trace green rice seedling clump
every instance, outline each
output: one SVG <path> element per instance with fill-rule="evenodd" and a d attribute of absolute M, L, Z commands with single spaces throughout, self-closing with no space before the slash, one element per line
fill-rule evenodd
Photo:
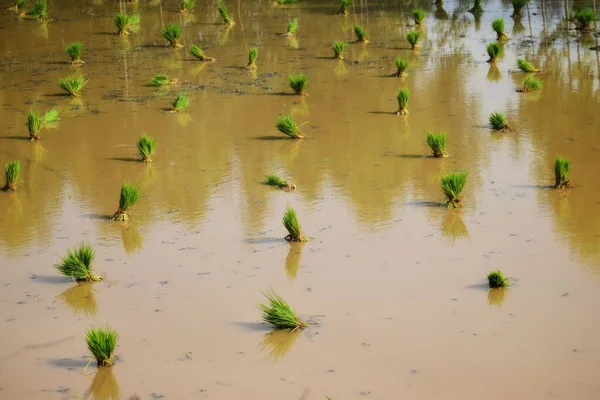
<path fill-rule="evenodd" d="M 483 7 L 482 6 L 482 0 L 474 0 L 474 6 L 468 11 L 471 13 L 477 16 L 482 14 L 484 11 Z"/>
<path fill-rule="evenodd" d="M 332 46 L 332 47 L 334 54 L 334 58 L 341 60 L 345 59 L 344 58 L 344 54 L 347 44 L 345 41 L 336 41 Z"/>
<path fill-rule="evenodd" d="M 152 78 L 151 83 L 152 86 L 163 86 L 178 83 L 180 83 L 176 80 L 170 80 L 167 75 L 163 74 L 157 74 Z"/>
<path fill-rule="evenodd" d="M 557 189 L 568 188 L 569 186 L 568 174 L 570 170 L 570 162 L 568 159 L 558 156 L 556 159 L 554 164 L 555 182 L 554 188 Z"/>
<path fill-rule="evenodd" d="M 369 42 L 367 32 L 359 25 L 355 25 L 354 27 L 354 31 L 358 42 L 367 43 Z"/>
<path fill-rule="evenodd" d="M 119 202 L 119 207 L 117 211 L 111 218 L 114 221 L 129 221 L 129 210 L 139 199 L 139 187 L 135 185 L 124 182 L 121 188 Z"/>
<path fill-rule="evenodd" d="M 395 62 L 397 69 L 396 76 L 404 78 L 404 77 L 408 76 L 407 72 L 406 71 L 408 67 L 408 62 L 404 59 L 400 57 L 396 57 L 398 58 L 395 58 Z"/>
<path fill-rule="evenodd" d="M 495 111 L 490 114 L 489 119 L 489 123 L 493 129 L 498 131 L 507 132 L 511 131 L 510 127 L 507 123 L 505 115 L 501 112 Z"/>
<path fill-rule="evenodd" d="M 125 35 L 129 35 L 129 31 L 130 27 L 139 23 L 139 16 L 135 15 L 128 15 L 124 13 L 119 13 L 115 15 L 115 16 L 113 21 L 118 35 L 124 36 Z"/>
<path fill-rule="evenodd" d="M 104 277 L 93 274 L 93 262 L 95 258 L 95 249 L 90 244 L 84 243 L 80 243 L 77 247 L 72 250 L 69 249 L 66 256 L 62 258 L 61 262 L 54 267 L 62 274 L 77 281 L 100 281 Z"/>
<path fill-rule="evenodd" d="M 307 95 L 304 90 L 308 82 L 308 77 L 300 72 L 298 75 L 289 74 L 288 79 L 289 85 L 296 95 Z"/>
<path fill-rule="evenodd" d="M 527 4 L 528 0 L 512 0 L 513 10 L 513 15 L 511 15 L 515 18 L 519 18 L 521 15 L 521 11 L 523 7 Z"/>
<path fill-rule="evenodd" d="M 182 92 L 178 94 L 173 103 L 171 112 L 174 113 L 179 112 L 188 107 L 190 103 L 190 100 L 187 93 L 186 92 Z"/>
<path fill-rule="evenodd" d="M 284 114 L 279 116 L 276 122 L 275 127 L 282 133 L 288 137 L 292 139 L 301 139 L 305 136 L 301 133 L 300 128 L 289 114 Z"/>
<path fill-rule="evenodd" d="M 523 83 L 523 87 L 518 91 L 528 93 L 526 92 L 538 91 L 542 89 L 543 87 L 543 83 L 540 79 L 533 75 L 528 75 L 525 79 Z"/>
<path fill-rule="evenodd" d="M 496 42 L 488 44 L 487 49 L 488 56 L 490 57 L 487 62 L 490 63 L 495 63 L 500 55 L 501 53 L 501 49 L 500 45 Z"/>
<path fill-rule="evenodd" d="M 507 35 L 505 34 L 504 29 L 504 22 L 503 18 L 497 18 L 492 21 L 492 29 L 496 32 L 497 36 L 497 41 L 500 42 L 504 42 L 508 40 L 509 39 Z"/>
<path fill-rule="evenodd" d="M 426 16 L 426 12 L 422 9 L 415 9 L 411 11 L 414 19 L 415 25 L 419 26 L 423 26 L 422 25 Z"/>
<path fill-rule="evenodd" d="M 252 47 L 249 52 L 248 59 L 247 69 L 251 69 L 252 70 L 257 69 L 257 65 L 256 63 L 258 56 L 258 50 L 256 47 Z"/>
<path fill-rule="evenodd" d="M 151 156 L 155 153 L 156 147 L 156 139 L 149 137 L 146 133 L 142 133 L 137 142 L 137 147 L 143 162 L 148 163 L 152 162 Z"/>
<path fill-rule="evenodd" d="M 282 189 L 291 190 L 296 189 L 296 185 L 295 185 L 291 183 L 286 180 L 285 179 L 273 174 L 270 174 L 265 176 L 265 180 L 263 182 L 264 185 L 270 186 L 274 186 L 278 187 Z"/>
<path fill-rule="evenodd" d="M 296 36 L 295 35 L 299 27 L 299 23 L 297 18 L 294 19 L 288 22 L 286 34 L 287 38 L 288 37 Z"/>
<path fill-rule="evenodd" d="M 421 31 L 412 30 L 408 32 L 407 31 L 406 38 L 407 40 L 411 46 L 412 50 L 417 51 L 422 47 L 418 44 L 418 42 L 422 34 Z"/>
<path fill-rule="evenodd" d="M 181 26 L 176 23 L 173 23 L 166 25 L 162 32 L 163 37 L 165 38 L 171 47 L 178 48 L 184 47 L 181 43 Z"/>
<path fill-rule="evenodd" d="M 86 331 L 85 336 L 88 349 L 96 360 L 98 367 L 108 367 L 112 365 L 114 360 L 114 353 L 119 337 L 119 335 L 117 331 L 106 326 L 107 327 L 91 328 Z"/>
<path fill-rule="evenodd" d="M 291 206 L 287 206 L 282 220 L 284 226 L 288 232 L 288 234 L 285 238 L 286 241 L 293 242 L 307 242 L 309 239 L 302 233 L 301 226 L 297 218 L 295 211 Z"/>
<path fill-rule="evenodd" d="M 39 0 L 34 3 L 32 8 L 27 12 L 27 15 L 32 16 L 40 22 L 48 22 L 52 19 L 50 19 L 46 0 Z"/>
<path fill-rule="evenodd" d="M 447 134 L 443 132 L 430 132 L 427 134 L 426 143 L 430 148 L 434 157 L 438 158 L 447 157 L 446 145 L 447 141 Z"/>
<path fill-rule="evenodd" d="M 78 97 L 82 89 L 88 81 L 83 78 L 84 77 L 78 76 L 74 77 L 70 76 L 70 77 L 61 78 L 58 83 L 60 88 L 64 90 L 70 96 L 74 97 Z"/>
<path fill-rule="evenodd" d="M 20 173 L 20 162 L 17 160 L 15 160 L 10 162 L 5 165 L 5 184 L 2 189 L 5 191 L 9 191 L 13 192 L 17 191 L 18 187 L 18 181 Z"/>
<path fill-rule="evenodd" d="M 47 124 L 55 122 L 60 120 L 60 111 L 58 107 L 54 107 L 50 109 L 42 116 L 44 126 L 46 124 Z"/>
<path fill-rule="evenodd" d="M 39 136 L 41 131 L 45 124 L 43 116 L 39 114 L 39 112 L 35 110 L 29 110 L 27 117 L 27 125 L 31 141 L 35 141 L 39 140 Z"/>
<path fill-rule="evenodd" d="M 196 6 L 196 1 L 192 0 L 181 0 L 180 5 L 180 13 L 188 13 L 193 11 Z"/>
<path fill-rule="evenodd" d="M 190 54 L 196 58 L 201 61 L 211 61 L 209 62 L 215 61 L 215 59 L 211 57 L 206 56 L 205 52 L 197 46 L 193 45 L 192 44 L 189 48 Z"/>
<path fill-rule="evenodd" d="M 585 31 L 591 31 L 592 29 L 591 25 L 596 19 L 596 15 L 593 9 L 587 8 L 580 8 L 575 10 L 573 18 L 576 21 L 578 29 Z"/>
<path fill-rule="evenodd" d="M 408 111 L 409 94 L 409 90 L 405 88 L 399 90 L 397 94 L 398 108 L 397 114 L 399 115 L 406 116 L 410 114 L 409 109 Z"/>
<path fill-rule="evenodd" d="M 76 41 L 71 43 L 66 46 L 65 50 L 70 57 L 71 59 L 70 63 L 73 64 L 81 64 L 85 63 L 81 60 L 81 53 L 83 48 L 83 44 L 80 41 Z"/>
<path fill-rule="evenodd" d="M 341 0 L 340 3 L 340 9 L 333 14 L 345 15 L 348 15 L 350 11 L 350 7 L 352 4 L 352 0 Z"/>
<path fill-rule="evenodd" d="M 218 11 L 221 16 L 223 20 L 225 25 L 231 26 L 235 24 L 235 22 L 229 16 L 227 7 L 223 1 L 224 0 L 218 0 L 217 7 Z"/>
<path fill-rule="evenodd" d="M 23 15 L 24 14 L 25 0 L 15 0 L 13 6 L 9 7 L 8 10 L 13 11 L 19 15 Z"/>
<path fill-rule="evenodd" d="M 498 270 L 494 270 L 496 271 L 491 271 L 487 276 L 488 281 L 488 285 L 490 289 L 503 288 L 507 286 L 508 285 L 508 281 L 504 276 L 502 272 Z"/>
<path fill-rule="evenodd" d="M 271 325 L 276 329 L 303 329 L 308 325 L 299 318 L 295 312 L 284 299 L 280 296 L 272 289 L 262 293 L 268 301 L 268 304 L 258 304 L 258 308 L 262 311 L 262 320 Z"/>
<path fill-rule="evenodd" d="M 517 65 L 520 70 L 524 72 L 538 72 L 541 70 L 537 68 L 536 68 L 526 60 L 522 58 L 517 58 Z"/>
<path fill-rule="evenodd" d="M 445 205 L 449 208 L 458 208 L 462 207 L 462 192 L 467 181 L 468 173 L 467 171 L 455 171 L 443 176 L 442 175 L 440 182 L 443 193 L 446 199 Z"/>

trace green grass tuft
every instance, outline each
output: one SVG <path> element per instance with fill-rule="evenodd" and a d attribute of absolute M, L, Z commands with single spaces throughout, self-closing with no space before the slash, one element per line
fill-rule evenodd
<path fill-rule="evenodd" d="M 276 329 L 302 329 L 308 325 L 298 317 L 293 309 L 289 306 L 287 302 L 272 289 L 262 293 L 268 301 L 268 304 L 258 304 L 258 308 L 262 311 L 262 320 L 272 325 Z"/>
<path fill-rule="evenodd" d="M 505 115 L 501 112 L 495 111 L 490 114 L 489 119 L 489 123 L 494 130 L 503 131 L 510 131 L 511 129 L 507 123 Z"/>
<path fill-rule="evenodd" d="M 191 54 L 196 58 L 201 61 L 214 61 L 214 59 L 210 57 L 206 56 L 205 52 L 197 46 L 193 45 L 192 44 L 189 48 L 190 54 Z"/>
<path fill-rule="evenodd" d="M 13 11 L 14 11 L 18 14 L 21 15 L 23 12 L 25 5 L 25 0 L 15 0 L 13 6 L 7 9 Z"/>
<path fill-rule="evenodd" d="M 309 239 L 303 235 L 300 224 L 297 218 L 295 211 L 291 206 L 287 206 L 282 220 L 284 226 L 288 232 L 288 234 L 284 239 L 291 242 L 305 242 Z"/>
<path fill-rule="evenodd" d="M 352 5 L 352 0 L 341 0 L 340 3 L 340 9 L 335 13 L 337 14 L 344 15 L 348 15 L 349 13 L 350 6 Z"/>
<path fill-rule="evenodd" d="M 292 184 L 283 178 L 279 177 L 278 175 L 270 174 L 265 176 L 265 180 L 263 182 L 264 185 L 271 186 L 275 186 L 280 188 L 285 189 L 291 190 L 296 188 L 297 187 L 293 184 Z"/>
<path fill-rule="evenodd" d="M 497 36 L 497 41 L 500 42 L 504 42 L 508 40 L 509 39 L 507 35 L 505 34 L 504 29 L 504 22 L 503 18 L 497 18 L 492 21 L 492 29 L 496 32 Z"/>
<path fill-rule="evenodd" d="M 38 111 L 34 110 L 29 110 L 27 117 L 27 125 L 31 140 L 38 140 L 42 129 L 45 125 L 44 118 Z"/>
<path fill-rule="evenodd" d="M 557 189 L 568 188 L 569 186 L 568 174 L 570 170 L 570 161 L 560 156 L 559 155 L 556 159 L 554 164 L 555 182 L 554 188 Z"/>
<path fill-rule="evenodd" d="M 421 31 L 414 30 L 410 30 L 412 31 L 407 32 L 406 37 L 407 40 L 410 44 L 413 50 L 415 50 L 415 51 L 420 49 L 420 45 L 418 43 L 419 39 L 420 39 L 422 34 Z"/>
<path fill-rule="evenodd" d="M 538 72 L 541 70 L 537 68 L 536 68 L 531 64 L 529 62 L 522 58 L 517 58 L 517 65 L 520 70 L 524 72 Z"/>
<path fill-rule="evenodd" d="M 95 249 L 90 244 L 84 243 L 80 243 L 77 247 L 72 250 L 68 250 L 66 256 L 62 258 L 60 264 L 55 265 L 59 272 L 68 277 L 78 281 L 99 281 L 104 278 L 93 274 L 92 264 L 95 258 Z"/>
<path fill-rule="evenodd" d="M 128 15 L 124 13 L 119 13 L 115 15 L 113 22 L 117 30 L 117 34 L 121 35 L 121 36 L 129 34 L 129 29 L 134 25 L 139 24 L 139 16 L 135 15 Z"/>
<path fill-rule="evenodd" d="M 155 152 L 156 148 L 156 139 L 148 136 L 144 133 L 142 133 L 137 142 L 137 147 L 140 154 L 143 162 L 147 163 L 152 162 L 151 157 Z"/>
<path fill-rule="evenodd" d="M 334 58 L 341 60 L 345 59 L 344 58 L 344 53 L 347 46 L 347 43 L 344 41 L 336 41 L 332 46 L 332 47 L 334 54 Z"/>
<path fill-rule="evenodd" d="M 533 75 L 529 75 L 524 80 L 522 89 L 519 91 L 523 92 L 540 91 L 543 87 L 543 83 L 540 79 Z"/>
<path fill-rule="evenodd" d="M 299 27 L 299 23 L 297 18 L 294 19 L 288 22 L 286 34 L 286 36 L 290 37 L 295 35 Z"/>
<path fill-rule="evenodd" d="M 171 47 L 179 48 L 184 46 L 180 43 L 181 35 L 181 26 L 176 23 L 173 23 L 166 25 L 162 32 L 163 37 L 168 41 Z"/>
<path fill-rule="evenodd" d="M 455 171 L 443 176 L 442 175 L 440 182 L 443 193 L 446 199 L 445 205 L 448 207 L 458 208 L 462 207 L 462 192 L 466 183 L 468 175 L 468 171 Z"/>
<path fill-rule="evenodd" d="M 354 31 L 357 38 L 357 41 L 361 42 L 366 43 L 368 42 L 367 33 L 360 25 L 355 25 L 354 27 Z"/>
<path fill-rule="evenodd" d="M 591 31 L 592 27 L 591 25 L 596 19 L 596 15 L 593 9 L 587 8 L 579 8 L 574 11 L 573 19 L 576 21 L 578 29 L 585 31 Z"/>
<path fill-rule="evenodd" d="M 408 75 L 406 71 L 408 67 L 408 62 L 402 58 L 401 57 L 397 57 L 396 59 L 395 57 L 395 62 L 397 69 L 396 77 L 405 77 Z"/>
<path fill-rule="evenodd" d="M 508 281 L 504 276 L 502 272 L 498 270 L 494 270 L 496 271 L 491 271 L 487 276 L 488 281 L 488 285 L 490 289 L 503 288 L 507 286 L 508 285 Z"/>
<path fill-rule="evenodd" d="M 416 9 L 412 10 L 412 14 L 414 19 L 414 21 L 417 26 L 421 26 L 423 23 L 426 16 L 426 12 L 422 9 L 418 8 L 420 9 Z"/>
<path fill-rule="evenodd" d="M 5 191 L 10 191 L 15 192 L 18 188 L 18 181 L 20 173 L 20 162 L 17 160 L 15 160 L 10 162 L 5 165 L 5 184 L 2 189 Z"/>
<path fill-rule="evenodd" d="M 83 78 L 84 77 L 78 76 L 74 77 L 70 76 L 69 77 L 61 78 L 58 84 L 60 88 L 67 92 L 68 96 L 78 97 L 82 89 L 88 81 Z"/>
<path fill-rule="evenodd" d="M 409 90 L 405 88 L 399 90 L 397 94 L 398 108 L 397 114 L 399 115 L 403 115 L 404 116 L 409 115 L 408 105 L 409 99 Z"/>
<path fill-rule="evenodd" d="M 488 43 L 487 50 L 488 56 L 490 57 L 487 62 L 490 63 L 495 63 L 500 55 L 501 53 L 501 48 L 499 44 L 500 43 L 494 42 L 489 44 Z"/>
<path fill-rule="evenodd" d="M 308 82 L 308 77 L 301 73 L 297 75 L 290 74 L 288 77 L 289 86 L 293 89 L 296 95 L 306 95 L 305 91 L 304 90 Z"/>
<path fill-rule="evenodd" d="M 196 1 L 192 0 L 181 0 L 180 5 L 180 13 L 188 13 L 193 11 L 196 6 Z"/>
<path fill-rule="evenodd" d="M 516 18 L 520 17 L 522 8 L 527 4 L 528 0 L 512 0 L 512 3 L 514 11 L 512 16 Z"/>
<path fill-rule="evenodd" d="M 113 364 L 114 353 L 119 337 L 117 331 L 107 327 L 92 328 L 88 329 L 85 334 L 88 349 L 96 360 L 99 367 L 107 367 Z"/>
<path fill-rule="evenodd" d="M 39 0 L 34 3 L 32 8 L 26 14 L 35 18 L 39 21 L 44 23 L 50 21 L 50 19 L 46 0 Z"/>
<path fill-rule="evenodd" d="M 299 139 L 304 138 L 304 135 L 300 132 L 300 128 L 289 114 L 283 114 L 278 117 L 275 126 L 280 132 L 292 139 Z"/>
<path fill-rule="evenodd" d="M 175 99 L 172 104 L 172 108 L 171 112 L 177 112 L 181 111 L 189 106 L 190 102 L 190 100 L 187 93 L 185 92 L 180 92 Z"/>
<path fill-rule="evenodd" d="M 218 11 L 226 25 L 230 26 L 235 24 L 235 22 L 230 18 L 227 7 L 224 3 L 223 0 L 218 0 L 217 7 Z"/>
<path fill-rule="evenodd" d="M 258 54 L 258 48 L 254 47 L 250 49 L 248 56 L 248 61 L 247 68 L 250 69 L 256 69 L 257 67 L 256 60 L 257 62 Z"/>
<path fill-rule="evenodd" d="M 82 64 L 83 62 L 81 59 L 81 53 L 83 48 L 83 44 L 78 41 L 76 41 L 71 43 L 66 46 L 65 50 L 70 57 L 71 59 L 71 64 Z"/>
<path fill-rule="evenodd" d="M 43 122 L 45 124 L 47 124 L 55 122 L 60 120 L 60 110 L 58 107 L 54 107 L 50 109 L 42 116 Z"/>
<path fill-rule="evenodd" d="M 139 187 L 135 185 L 124 182 L 121 188 L 119 202 L 119 207 L 117 211 L 111 218 L 112 220 L 117 221 L 129 221 L 129 216 L 128 211 L 139 199 Z"/>
<path fill-rule="evenodd" d="M 168 84 L 176 83 L 176 81 L 172 80 L 169 79 L 167 75 L 163 74 L 157 74 L 152 78 L 151 83 L 152 86 L 161 86 L 170 85 Z"/>
<path fill-rule="evenodd" d="M 443 132 L 430 132 L 427 134 L 426 143 L 430 148 L 434 157 L 438 157 L 439 158 L 447 156 L 446 146 L 447 140 L 447 134 Z"/>

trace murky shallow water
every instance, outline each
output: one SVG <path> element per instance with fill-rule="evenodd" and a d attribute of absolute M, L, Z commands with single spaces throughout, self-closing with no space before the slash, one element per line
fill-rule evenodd
<path fill-rule="evenodd" d="M 466 11 L 472 4 L 447 2 L 442 10 L 420 2 L 429 12 L 423 51 L 416 55 L 406 49 L 405 35 L 411 8 L 380 2 L 357 1 L 350 17 L 330 16 L 336 2 L 302 1 L 291 7 L 273 8 L 258 1 L 229 5 L 237 24 L 227 31 L 205 0 L 191 17 L 175 14 L 176 2 L 142 2 L 140 30 L 124 41 L 113 34 L 111 16 L 120 8 L 118 2 L 96 1 L 75 8 L 70 1 L 51 2 L 54 21 L 45 27 L 29 20 L 19 21 L 9 12 L 1 14 L 0 163 L 19 157 L 23 166 L 20 192 L 0 195 L 0 399 L 43 399 L 128 397 L 182 399 L 321 399 L 388 398 L 442 399 L 596 399 L 600 394 L 600 317 L 594 308 L 600 301 L 600 189 L 595 178 L 599 171 L 598 53 L 588 50 L 596 41 L 563 29 L 563 3 L 530 4 L 522 33 L 514 32 L 510 2 L 490 2 L 479 24 Z M 299 336 L 270 335 L 254 306 L 269 285 L 281 293 L 302 316 L 316 322 Z M 96 269 L 108 276 L 105 282 L 79 288 L 57 276 L 52 267 L 68 249 L 84 239 L 97 247 Z M 87 368 L 84 332 L 89 325 L 107 323 L 120 331 L 119 363 L 109 372 Z M 83 73 L 90 79 L 79 106 L 60 95 L 56 81 L 69 73 L 62 45 L 78 38 L 85 43 Z M 457 213 L 435 206 L 441 196 L 437 182 L 442 171 L 469 168 L 465 209 Z M 26 141 L 25 115 L 30 106 L 46 109 L 53 104 L 65 110 L 60 124 L 35 145 Z M 171 20 L 184 23 L 184 43 L 199 45 L 219 61 L 208 64 L 192 61 L 186 51 L 164 48 L 160 28 Z M 119 187 L 124 179 L 141 184 L 143 196 L 126 227 L 103 219 L 117 209 Z M 191 107 L 181 117 L 164 113 L 179 88 L 157 91 L 146 84 L 159 71 L 179 79 L 192 98 Z M 511 72 L 519 55 L 546 69 L 542 94 L 521 95 L 514 91 L 525 75 Z M 496 71 L 486 63 L 485 44 L 495 39 L 489 22 L 503 15 L 511 38 Z M 302 143 L 275 139 L 274 118 L 283 111 L 290 111 L 312 136 Z M 280 218 L 287 204 L 294 206 L 311 241 L 302 246 L 286 244 Z M 552 182 L 551 164 L 558 153 L 571 158 L 573 190 L 559 192 L 542 188 Z M 328 59 L 333 40 L 352 40 L 355 21 L 369 30 L 371 44 L 350 44 L 345 63 Z M 451 157 L 443 161 L 428 158 L 424 141 L 427 130 L 447 130 Z M 142 130 L 159 139 L 153 166 L 137 163 L 135 142 Z M 276 192 L 258 184 L 265 173 L 285 173 L 300 187 L 295 193 Z M 500 267 L 515 283 L 499 297 L 484 290 L 486 273 Z M 487 128 L 487 115 L 502 109 L 518 131 L 513 135 L 496 135 Z M 308 98 L 289 97 L 285 82 L 288 72 L 309 73 Z M 411 90 L 410 115 L 407 120 L 393 115 L 398 86 Z M 408 58 L 410 76 L 403 82 L 390 76 L 395 55 Z M 280 37 L 289 18 L 299 16 L 301 26 L 297 44 Z M 259 46 L 259 68 L 256 76 L 243 69 L 251 46 Z"/>

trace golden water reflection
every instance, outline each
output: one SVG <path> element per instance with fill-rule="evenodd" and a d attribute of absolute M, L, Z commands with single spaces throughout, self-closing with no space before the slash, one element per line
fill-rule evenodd
<path fill-rule="evenodd" d="M 286 274 L 290 280 L 294 280 L 297 274 L 300 264 L 302 253 L 303 248 L 306 243 L 304 241 L 299 243 L 290 243 L 289 251 L 285 259 L 285 270 Z"/>
<path fill-rule="evenodd" d="M 286 355 L 296 342 L 299 336 L 303 331 L 299 329 L 292 330 L 290 329 L 281 329 L 279 330 L 275 330 L 264 335 L 263 340 L 258 344 L 261 348 L 261 352 L 267 352 L 267 359 L 275 363 L 276 362 Z"/>
<path fill-rule="evenodd" d="M 504 303 L 506 292 L 509 290 L 506 288 L 494 288 L 496 289 L 492 289 L 488 290 L 487 297 L 487 301 L 490 306 L 494 306 L 499 307 Z"/>
<path fill-rule="evenodd" d="M 82 398 L 85 400 L 117 400 L 121 398 L 120 388 L 112 367 L 100 367 L 95 374 L 91 384 Z"/>
<path fill-rule="evenodd" d="M 57 296 L 63 303 L 66 306 L 72 310 L 76 316 L 84 316 L 88 318 L 91 318 L 95 316 L 98 310 L 98 306 L 94 296 L 93 282 L 80 282 L 69 288 Z"/>

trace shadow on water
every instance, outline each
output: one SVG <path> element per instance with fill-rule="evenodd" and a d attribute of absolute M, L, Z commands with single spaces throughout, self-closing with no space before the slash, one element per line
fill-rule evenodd
<path fill-rule="evenodd" d="M 488 283 L 486 282 L 480 282 L 482 283 L 470 284 L 465 286 L 465 288 L 470 289 L 479 290 L 483 290 L 488 291 L 489 289 Z"/>
<path fill-rule="evenodd" d="M 46 364 L 58 368 L 71 370 L 78 369 L 82 370 L 88 366 L 90 359 L 88 358 L 75 359 L 67 358 L 61 359 L 52 359 L 46 360 Z"/>
<path fill-rule="evenodd" d="M 269 325 L 265 323 L 253 322 L 232 322 L 232 324 L 246 331 L 261 332 L 267 331 L 271 331 L 272 329 Z"/>
<path fill-rule="evenodd" d="M 511 186 L 516 188 L 531 189 L 541 189 L 550 190 L 554 189 L 554 186 L 552 185 L 511 185 Z"/>
<path fill-rule="evenodd" d="M 0 136 L 0 139 L 9 140 L 16 140 L 29 141 L 31 140 L 30 137 L 26 136 Z"/>
<path fill-rule="evenodd" d="M 103 214 L 91 213 L 89 214 L 82 214 L 80 217 L 89 219 L 94 220 L 110 220 L 111 216 L 112 215 Z"/>
<path fill-rule="evenodd" d="M 427 207 L 436 208 L 444 208 L 444 204 L 440 202 L 426 201 L 413 201 L 405 203 L 405 205 L 410 206 L 415 206 L 429 208 Z"/>
<path fill-rule="evenodd" d="M 38 275 L 34 274 L 30 276 L 30 280 L 35 280 L 43 283 L 52 284 L 63 284 L 73 282 L 73 280 L 69 278 L 63 276 L 53 275 Z"/>
<path fill-rule="evenodd" d="M 398 155 L 394 155 L 394 157 L 396 157 L 408 159 L 433 159 L 437 158 L 431 155 L 413 154 L 400 154 Z"/>
<path fill-rule="evenodd" d="M 253 137 L 254 140 L 270 141 L 274 141 L 289 140 L 289 139 L 285 137 L 275 136 L 256 136 L 258 137 Z"/>
<path fill-rule="evenodd" d="M 142 162 L 140 160 L 136 158 L 120 157 L 108 157 L 107 160 L 115 161 L 128 162 L 138 163 Z"/>
<path fill-rule="evenodd" d="M 397 112 L 393 111 L 395 112 L 378 111 L 368 111 L 369 114 L 382 115 L 392 115 L 396 116 L 397 114 Z"/>
<path fill-rule="evenodd" d="M 285 241 L 285 239 L 284 238 L 272 237 L 259 237 L 257 238 L 249 238 L 244 241 L 245 243 L 250 244 L 270 244 L 281 243 Z"/>

